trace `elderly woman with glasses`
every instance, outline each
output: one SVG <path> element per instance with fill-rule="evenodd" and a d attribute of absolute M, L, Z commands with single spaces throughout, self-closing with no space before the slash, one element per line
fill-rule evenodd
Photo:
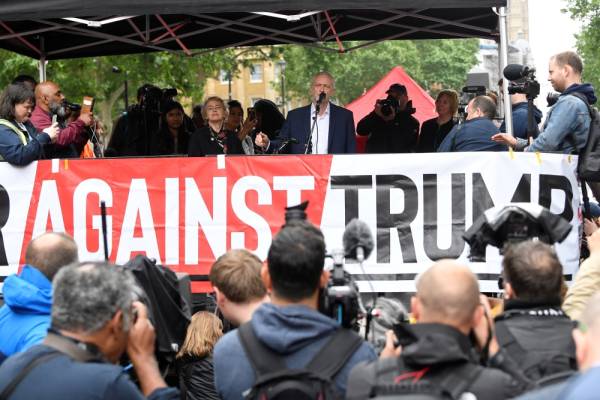
<path fill-rule="evenodd" d="M 223 100 L 215 95 L 206 99 L 202 109 L 203 115 L 206 125 L 196 130 L 191 136 L 189 141 L 188 152 L 188 156 L 200 156 L 224 154 L 244 154 L 241 143 L 235 133 L 227 131 L 225 124 L 227 116 L 227 109 Z"/>

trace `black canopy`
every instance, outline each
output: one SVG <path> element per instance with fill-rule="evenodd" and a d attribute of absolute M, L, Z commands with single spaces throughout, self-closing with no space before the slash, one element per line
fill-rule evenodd
<path fill-rule="evenodd" d="M 36 58 L 54 59 L 136 53 L 152 51 L 182 51 L 188 55 L 198 54 L 191 49 L 211 49 L 235 46 L 248 46 L 278 44 L 303 44 L 317 47 L 322 42 L 338 42 L 338 51 L 344 50 L 342 41 L 356 40 L 377 42 L 382 40 L 473 37 L 498 38 L 497 27 L 498 18 L 492 7 L 506 6 L 506 0 L 410 0 L 329 0 L 325 2 L 310 0 L 297 1 L 247 0 L 22 0 L 0 4 L 0 47 Z"/>

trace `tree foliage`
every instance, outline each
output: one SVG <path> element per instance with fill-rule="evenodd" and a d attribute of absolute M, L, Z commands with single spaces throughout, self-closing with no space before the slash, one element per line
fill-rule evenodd
<path fill-rule="evenodd" d="M 227 49 L 192 58 L 172 53 L 153 53 L 50 61 L 47 65 L 47 79 L 57 82 L 69 101 L 79 103 L 84 95 L 93 96 L 96 100 L 95 110 L 102 120 L 108 123 L 124 109 L 123 95 L 125 78 L 128 82 L 130 104 L 135 102 L 137 88 L 145 83 L 151 83 L 160 87 L 176 87 L 181 95 L 190 98 L 195 102 L 201 100 L 203 96 L 204 83 L 207 77 L 215 77 L 221 69 L 236 70 L 240 64 L 244 64 L 247 60 L 238 58 L 234 49 Z M 0 83 L 3 87 L 19 74 L 28 74 L 38 78 L 38 61 L 0 49 L 0 62 L 4 66 L 0 71 Z M 270 55 L 257 51 L 257 55 L 250 55 L 250 57 L 266 57 Z M 123 72 L 115 74 L 111 68 L 116 65 Z"/>
<path fill-rule="evenodd" d="M 308 86 L 312 75 L 321 70 L 327 70 L 336 78 L 337 100 L 344 105 L 353 100 L 377 82 L 394 66 L 402 66 L 411 77 L 427 90 L 436 87 L 459 89 L 463 86 L 467 73 L 477 61 L 478 41 L 473 39 L 462 40 L 388 41 L 344 53 L 325 51 L 311 47 L 283 46 L 283 56 L 287 62 L 286 75 L 287 89 L 299 97 L 305 97 L 308 92 Z M 361 44 L 356 42 L 344 42 L 344 48 L 350 48 Z M 336 44 L 326 44 L 329 49 L 337 49 Z"/>
<path fill-rule="evenodd" d="M 589 82 L 596 88 L 600 88 L 600 55 L 598 52 L 598 43 L 600 43 L 600 0 L 567 0 L 568 9 L 567 10 L 575 20 L 583 21 L 584 26 L 581 32 L 577 37 L 577 46 L 578 52 L 584 61 L 584 81 Z"/>

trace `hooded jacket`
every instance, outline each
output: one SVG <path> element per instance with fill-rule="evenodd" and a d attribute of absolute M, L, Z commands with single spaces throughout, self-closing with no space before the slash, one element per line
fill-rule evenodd
<path fill-rule="evenodd" d="M 0 309 L 0 351 L 6 356 L 23 351 L 43 340 L 47 333 L 51 318 L 52 290 L 51 283 L 45 275 L 37 269 L 29 265 L 25 265 L 19 275 L 11 275 L 4 281 L 3 292 L 5 304 Z"/>
<path fill-rule="evenodd" d="M 549 111 L 542 130 L 539 135 L 531 145 L 527 147 L 528 143 L 523 139 L 517 139 L 517 150 L 522 150 L 526 148 L 526 151 L 535 152 L 551 152 L 567 154 L 576 153 L 584 147 L 587 141 L 591 119 L 587 106 L 582 100 L 570 94 L 577 92 L 585 95 L 590 105 L 596 103 L 597 99 L 594 92 L 594 88 L 589 84 L 573 84 L 562 93 L 556 103 Z"/>
<path fill-rule="evenodd" d="M 251 325 L 257 337 L 267 346 L 275 352 L 282 355 L 286 364 L 290 368 L 304 368 L 327 342 L 331 335 L 338 329 L 339 325 L 336 321 L 308 307 L 295 305 L 281 307 L 270 304 L 263 304 L 254 313 L 251 321 Z M 215 346 L 213 357 L 216 389 L 222 400 L 244 399 L 242 393 L 252 387 L 256 377 L 253 369 L 240 342 L 237 329 L 224 335 Z M 355 352 L 334 379 L 336 387 L 341 394 L 345 394 L 347 381 L 351 369 L 360 362 L 376 360 L 376 355 L 369 344 L 363 343 Z"/>
<path fill-rule="evenodd" d="M 521 102 L 512 105 L 513 131 L 514 136 L 523 139 L 527 139 L 528 115 L 528 106 L 527 102 Z M 538 136 L 539 132 L 538 124 L 541 122 L 543 115 L 541 111 L 534 105 L 533 111 L 535 124 L 535 132 L 533 136 L 534 140 Z M 505 120 L 503 121 L 499 129 L 500 132 L 506 132 Z"/>
<path fill-rule="evenodd" d="M 469 338 L 454 328 L 443 324 L 427 324 L 423 323 L 403 327 L 408 334 L 407 338 L 400 339 L 404 345 L 400 356 L 404 370 L 397 370 L 398 361 L 395 357 L 385 358 L 370 364 L 361 364 L 351 371 L 347 393 L 347 399 L 354 400 L 370 398 L 378 379 L 384 378 L 376 372 L 387 371 L 393 371 L 393 376 L 390 380 L 384 379 L 384 384 L 393 384 L 402 375 L 408 376 L 411 372 L 424 371 L 418 379 L 424 379 L 435 385 L 439 385 L 460 366 L 466 363 L 473 363 L 480 370 L 465 391 L 474 394 L 476 399 L 497 400 L 511 398 L 524 391 L 528 385 L 527 380 L 523 378 L 515 364 L 508 358 L 504 352 L 500 351 L 489 360 L 489 368 L 478 366 Z"/>

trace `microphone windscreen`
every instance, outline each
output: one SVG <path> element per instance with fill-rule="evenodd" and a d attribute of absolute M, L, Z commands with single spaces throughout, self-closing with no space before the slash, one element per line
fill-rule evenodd
<path fill-rule="evenodd" d="M 509 64 L 504 68 L 503 73 L 504 77 L 508 80 L 510 81 L 514 81 L 519 79 L 525 76 L 528 70 L 528 68 L 529 67 L 518 64 Z"/>
<path fill-rule="evenodd" d="M 368 258 L 374 247 L 374 240 L 370 228 L 365 222 L 355 218 L 350 221 L 346 227 L 343 236 L 343 246 L 346 257 L 353 259 L 357 259 L 356 252 L 357 247 L 362 247 L 364 251 L 364 259 Z"/>

